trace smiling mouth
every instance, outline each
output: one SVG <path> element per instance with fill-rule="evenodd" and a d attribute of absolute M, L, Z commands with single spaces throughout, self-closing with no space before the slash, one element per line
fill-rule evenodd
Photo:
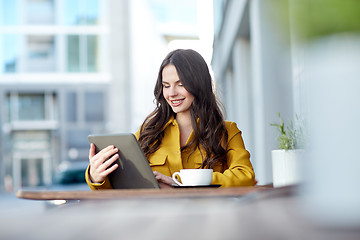
<path fill-rule="evenodd" d="M 173 107 L 175 107 L 181 105 L 183 103 L 184 99 L 179 99 L 181 100 L 171 100 L 171 103 Z"/>

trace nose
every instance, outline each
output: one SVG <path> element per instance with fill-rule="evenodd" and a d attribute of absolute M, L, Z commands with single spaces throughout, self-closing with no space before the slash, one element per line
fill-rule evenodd
<path fill-rule="evenodd" d="M 171 96 L 172 97 L 177 95 L 177 93 L 175 87 L 171 86 L 169 90 L 169 96 Z"/>

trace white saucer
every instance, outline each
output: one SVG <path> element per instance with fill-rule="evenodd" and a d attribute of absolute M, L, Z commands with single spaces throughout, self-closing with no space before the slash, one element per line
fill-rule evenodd
<path fill-rule="evenodd" d="M 176 184 L 172 185 L 173 188 L 217 188 L 221 186 L 221 184 L 215 184 L 207 185 L 203 185 L 187 186 L 174 185 Z"/>

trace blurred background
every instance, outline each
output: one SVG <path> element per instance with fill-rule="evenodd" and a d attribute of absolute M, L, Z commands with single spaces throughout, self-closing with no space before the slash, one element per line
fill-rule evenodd
<path fill-rule="evenodd" d="M 299 98 L 301 94 L 302 63 L 299 55 L 291 55 L 289 28 L 278 23 L 287 23 L 288 19 L 277 17 L 285 14 L 287 7 L 276 1 L 225 1 L 189 0 L 183 1 L 145 0 L 0 0 L 0 103 L 1 119 L 0 189 L 11 192 L 23 187 L 40 187 L 84 181 L 84 170 L 88 163 L 88 144 L 87 137 L 90 133 L 121 132 L 135 132 L 149 112 L 153 111 L 153 88 L 161 61 L 168 52 L 176 48 L 193 48 L 202 54 L 213 71 L 218 97 L 225 107 L 227 119 L 237 122 L 251 156 L 259 184 L 267 184 L 272 182 L 270 151 L 276 147 L 276 131 L 268 125 L 277 119 L 277 113 L 281 112 L 284 118 L 292 117 L 294 112 L 301 113 Z"/>
<path fill-rule="evenodd" d="M 0 0 L 0 193 L 12 193 L 21 188 L 50 188 L 57 186 L 87 189 L 84 178 L 84 172 L 88 164 L 88 135 L 93 133 L 135 132 L 145 118 L 153 109 L 153 89 L 161 61 L 169 51 L 178 48 L 193 48 L 204 56 L 213 74 L 217 96 L 224 105 L 226 119 L 237 123 L 242 132 L 246 147 L 249 151 L 259 185 L 273 183 L 271 151 L 277 148 L 277 130 L 269 124 L 278 121 L 278 112 L 285 120 L 300 116 L 305 119 L 308 135 L 306 142 L 308 155 L 302 162 L 302 184 L 298 193 L 305 198 L 307 213 L 311 218 L 320 218 L 321 222 L 332 221 L 341 226 L 360 225 L 360 194 L 356 190 L 360 181 L 360 158 L 357 150 L 360 131 L 360 73 L 358 67 L 360 60 L 360 1 L 356 0 L 127 0 Z"/>
<path fill-rule="evenodd" d="M 122 0 L 0 0 L 0 7 L 0 166 L 0 190 L 12 192 L 22 187 L 42 187 L 57 184 L 84 182 L 84 171 L 88 163 L 88 154 L 89 144 L 86 137 L 91 133 L 120 132 L 135 132 L 145 118 L 154 108 L 153 99 L 153 89 L 157 76 L 157 72 L 162 60 L 168 52 L 176 48 L 193 48 L 200 52 L 210 65 L 212 53 L 213 29 L 213 14 L 211 1 Z"/>
<path fill-rule="evenodd" d="M 355 97 L 345 101 L 333 109 L 325 101 L 317 105 L 316 101 L 333 95 L 326 92 L 337 94 L 340 88 L 359 89 L 359 84 L 354 81 L 338 86 L 330 83 L 359 77 L 358 73 L 344 68 L 357 61 L 359 26 L 359 0 L 306 0 L 302 1 L 290 0 L 196 0 L 0 0 L 0 191 L 13 192 L 22 187 L 44 187 L 60 184 L 84 182 L 84 171 L 88 163 L 88 144 L 87 137 L 90 133 L 123 132 L 135 132 L 149 112 L 153 111 L 153 88 L 161 61 L 169 51 L 178 48 L 192 48 L 200 52 L 211 67 L 218 97 L 225 107 L 227 120 L 235 121 L 242 131 L 246 147 L 251 152 L 251 158 L 259 185 L 272 183 L 271 151 L 277 148 L 277 132 L 270 124 L 277 121 L 279 111 L 284 119 L 294 119 L 295 114 L 305 118 L 312 133 L 334 116 L 341 115 L 333 124 L 343 127 L 349 125 L 349 129 L 339 129 L 352 135 L 332 136 L 339 139 L 352 139 L 346 143 L 356 144 L 360 128 L 351 123 L 344 122 L 350 113 L 355 121 L 360 114 Z M 309 179 L 332 162 L 328 162 L 304 161 L 310 171 L 312 163 L 317 166 L 314 172 L 309 171 Z M 342 42 L 330 39 L 345 39 L 347 48 L 337 47 L 332 44 Z M 321 52 L 333 52 L 334 48 L 343 55 L 321 56 Z M 349 78 L 330 72 L 336 68 L 348 73 Z M 321 132 L 321 139 L 328 139 L 327 131 L 331 131 L 333 125 Z M 351 161 L 347 166 L 359 162 L 357 157 L 348 157 Z M 327 113 L 316 115 L 319 109 L 331 109 Z M 328 75 L 318 75 L 320 65 Z M 334 63 L 322 61 L 325 59 L 335 59 Z M 352 182 L 359 179 L 340 178 Z M 317 124 L 308 120 L 321 119 Z M 321 78 L 324 82 L 314 85 Z M 348 112 L 335 112 L 340 109 Z M 338 76 L 335 80 L 329 76 Z"/>

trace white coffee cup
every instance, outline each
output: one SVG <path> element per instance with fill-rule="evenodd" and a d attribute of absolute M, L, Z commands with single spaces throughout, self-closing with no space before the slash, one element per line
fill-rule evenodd
<path fill-rule="evenodd" d="M 181 169 L 180 172 L 175 172 L 172 176 L 172 177 L 176 184 L 180 185 L 181 186 L 201 186 L 210 185 L 212 181 L 213 173 L 213 169 Z M 181 182 L 181 184 L 176 177 L 177 176 L 180 178 Z"/>

